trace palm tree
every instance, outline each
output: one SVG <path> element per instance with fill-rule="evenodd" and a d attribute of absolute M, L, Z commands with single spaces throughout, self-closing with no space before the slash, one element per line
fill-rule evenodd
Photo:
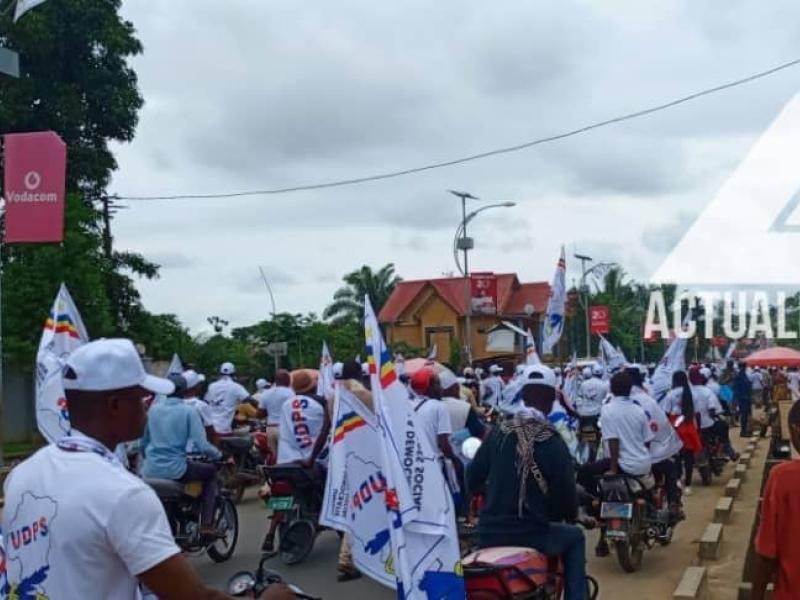
<path fill-rule="evenodd" d="M 364 296 L 368 295 L 375 311 L 379 312 L 391 294 L 395 286 L 402 279 L 394 273 L 394 263 L 390 263 L 375 272 L 366 264 L 359 269 L 345 275 L 343 279 L 346 285 L 340 288 L 334 293 L 333 302 L 324 310 L 323 317 L 337 323 L 363 320 L 364 306 Z"/>

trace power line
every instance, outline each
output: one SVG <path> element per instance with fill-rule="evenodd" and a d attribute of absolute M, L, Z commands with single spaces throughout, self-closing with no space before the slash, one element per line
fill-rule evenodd
<path fill-rule="evenodd" d="M 564 139 L 604 127 L 659 112 L 697 99 L 709 95 L 755 81 L 800 64 L 800 57 L 763 71 L 720 85 L 690 94 L 671 101 L 550 136 L 540 138 L 515 145 L 491 150 L 454 159 L 411 168 L 352 178 L 280 188 L 211 194 L 191 194 L 140 196 L 114 196 L 118 199 L 133 201 L 178 200 L 185 199 L 216 199 L 266 195 L 274 195 L 295 192 L 317 190 L 354 185 L 401 177 L 422 172 L 454 166 L 494 156 L 517 152 L 539 145 Z"/>

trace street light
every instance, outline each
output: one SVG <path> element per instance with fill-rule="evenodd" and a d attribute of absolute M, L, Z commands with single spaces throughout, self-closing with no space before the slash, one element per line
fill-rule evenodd
<path fill-rule="evenodd" d="M 474 248 L 474 240 L 467 236 L 467 224 L 481 212 L 492 208 L 505 207 L 509 208 L 515 206 L 515 202 L 505 202 L 486 205 L 466 214 L 466 199 L 478 200 L 479 198 L 467 192 L 451 190 L 446 190 L 450 193 L 461 199 L 462 207 L 462 219 L 454 237 L 454 257 L 456 265 L 463 276 L 464 284 L 464 296 L 466 301 L 465 322 L 465 340 L 464 347 L 467 358 L 468 364 L 472 364 L 471 339 L 471 305 L 468 260 L 468 251 Z M 463 270 L 458 261 L 458 249 L 464 252 Z"/>
<path fill-rule="evenodd" d="M 590 330 L 589 313 L 589 305 L 588 290 L 586 287 L 585 279 L 587 274 L 586 263 L 594 261 L 591 257 L 584 255 L 576 254 L 573 256 L 581 262 L 582 275 L 579 288 L 581 293 L 578 297 L 583 297 L 583 303 L 585 311 L 586 352 L 585 356 L 588 360 L 591 354 Z"/>

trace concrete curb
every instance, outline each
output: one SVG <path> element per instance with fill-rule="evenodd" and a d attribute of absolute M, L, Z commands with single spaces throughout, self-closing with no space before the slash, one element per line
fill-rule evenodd
<path fill-rule="evenodd" d="M 716 560 L 719 556 L 721 548 L 723 535 L 723 525 L 719 523 L 710 523 L 706 528 L 700 540 L 698 555 L 701 560 Z"/>
<path fill-rule="evenodd" d="M 686 569 L 682 578 L 673 594 L 673 598 L 678 599 L 703 599 L 707 597 L 708 586 L 707 579 L 707 570 L 703 567 L 699 567 L 693 566 Z"/>
<path fill-rule="evenodd" d="M 730 498 L 734 498 L 738 495 L 741 485 L 741 481 L 736 478 L 732 478 L 727 484 L 724 491 L 725 496 Z"/>
<path fill-rule="evenodd" d="M 739 458 L 739 464 L 749 467 L 752 459 L 752 455 L 749 451 L 741 454 Z"/>
<path fill-rule="evenodd" d="M 746 480 L 747 466 L 743 464 L 737 464 L 734 470 L 734 479 L 738 479 L 742 484 Z"/>
<path fill-rule="evenodd" d="M 733 512 L 734 497 L 721 497 L 719 500 L 715 508 L 714 517 L 714 522 L 726 524 L 730 522 Z"/>

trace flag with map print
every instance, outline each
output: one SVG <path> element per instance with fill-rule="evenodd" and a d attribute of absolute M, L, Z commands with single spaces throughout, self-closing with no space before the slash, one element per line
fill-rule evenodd
<path fill-rule="evenodd" d="M 411 404 L 408 391 L 399 380 L 370 302 L 367 296 L 365 302 L 365 333 L 375 410 L 381 432 L 381 448 L 386 484 L 385 496 L 389 537 L 385 542 L 391 544 L 399 599 L 411 600 L 462 600 L 465 596 L 453 500 L 442 470 L 438 451 L 424 435 Z"/>
<path fill-rule="evenodd" d="M 44 437 L 51 443 L 56 442 L 71 431 L 61 377 L 62 367 L 67 357 L 76 349 L 89 341 L 89 337 L 79 313 L 64 283 L 62 283 L 45 324 L 37 353 L 36 368 L 36 415 L 38 428 Z"/>
<path fill-rule="evenodd" d="M 566 266 L 565 251 L 563 245 L 551 287 L 551 292 L 547 307 L 542 340 L 542 354 L 552 354 L 562 335 L 564 323 L 566 300 L 566 286 L 565 282 Z"/>
<path fill-rule="evenodd" d="M 381 448 L 381 435 L 375 415 L 350 391 L 342 384 L 335 386 L 332 434 L 327 476 L 320 523 L 350 535 L 354 565 L 363 573 L 380 583 L 394 589 L 396 586 L 386 500 L 386 480 L 383 474 L 383 462 Z"/>
<path fill-rule="evenodd" d="M 334 394 L 334 380 L 333 361 L 327 343 L 323 341 L 318 375 L 317 388 L 316 394 L 329 400 L 333 398 Z"/>

